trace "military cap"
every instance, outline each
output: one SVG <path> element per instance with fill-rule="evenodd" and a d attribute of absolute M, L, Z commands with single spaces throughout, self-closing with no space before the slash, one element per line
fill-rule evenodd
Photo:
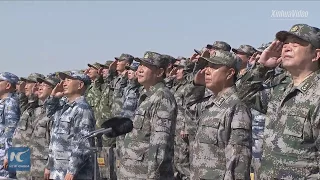
<path fill-rule="evenodd" d="M 129 54 L 124 54 L 124 53 L 119 56 L 121 57 L 115 57 L 115 59 L 119 61 L 128 60 L 130 64 L 133 62 L 134 58 L 133 56 Z"/>
<path fill-rule="evenodd" d="M 104 63 L 106 64 L 102 64 L 101 67 L 104 68 L 109 68 L 109 67 L 114 61 L 109 60 Z"/>
<path fill-rule="evenodd" d="M 257 51 L 262 52 L 271 45 L 272 42 L 268 42 L 270 43 L 262 44 L 259 48 L 258 46 Z"/>
<path fill-rule="evenodd" d="M 174 64 L 177 60 L 177 59 L 169 55 L 163 54 L 162 53 L 162 57 L 166 59 L 168 62 L 168 64 Z"/>
<path fill-rule="evenodd" d="M 237 56 L 231 52 L 227 51 L 222 51 L 218 50 L 213 53 L 211 53 L 209 58 L 204 57 L 200 57 L 200 59 L 203 59 L 213 64 L 220 65 L 224 65 L 231 68 L 234 68 L 236 72 L 239 72 L 240 69 L 241 59 Z"/>
<path fill-rule="evenodd" d="M 208 44 L 207 47 L 208 49 L 212 49 L 219 50 L 229 51 L 231 50 L 231 46 L 227 43 L 223 41 L 216 41 L 212 44 L 214 45 Z"/>
<path fill-rule="evenodd" d="M 297 37 L 308 42 L 313 46 L 318 49 L 320 48 L 320 30 L 319 28 L 310 26 L 306 24 L 297 24 L 293 26 L 292 27 L 289 31 L 278 31 L 280 32 L 276 33 L 276 37 L 279 41 L 284 42 L 290 34 Z"/>
<path fill-rule="evenodd" d="M 134 62 L 129 66 L 124 67 L 128 70 L 130 70 L 137 71 L 139 64 L 140 63 Z"/>
<path fill-rule="evenodd" d="M 1 72 L 0 75 L 0 80 L 2 81 L 6 81 L 12 84 L 17 84 L 19 80 L 18 76 L 16 76 L 16 75 L 9 72 Z"/>
<path fill-rule="evenodd" d="M 93 63 L 95 64 L 88 64 L 88 67 L 91 67 L 96 69 L 100 69 L 102 66 L 103 65 L 97 62 Z"/>
<path fill-rule="evenodd" d="M 68 71 L 66 72 L 59 72 L 59 78 L 63 80 L 66 78 L 75 79 L 82 81 L 83 81 L 85 85 L 89 85 L 91 84 L 91 80 L 90 80 L 89 76 L 80 71 Z"/>
<path fill-rule="evenodd" d="M 200 55 L 205 51 L 208 49 L 205 47 L 204 47 L 200 50 L 194 49 L 195 52 L 199 55 Z"/>
<path fill-rule="evenodd" d="M 28 77 L 24 78 L 26 77 L 21 77 L 20 80 L 23 81 L 33 82 L 36 83 L 37 82 L 37 78 L 44 78 L 45 76 L 41 74 L 37 73 L 31 73 Z"/>
<path fill-rule="evenodd" d="M 164 59 L 161 54 L 154 52 L 149 51 L 145 52 L 145 53 L 143 58 L 135 58 L 137 62 L 141 63 L 142 62 L 147 63 L 147 64 L 155 66 L 159 68 L 166 68 L 168 66 L 168 62 L 165 57 Z"/>
<path fill-rule="evenodd" d="M 238 49 L 232 48 L 232 51 L 235 53 L 244 53 L 250 56 L 252 56 L 257 50 L 253 47 L 249 45 L 240 45 L 240 47 Z"/>
<path fill-rule="evenodd" d="M 48 75 L 47 77 L 43 78 L 37 78 L 37 82 L 41 83 L 44 82 L 53 86 L 55 86 L 60 82 L 60 78 L 59 80 L 56 76 L 52 76 Z"/>
<path fill-rule="evenodd" d="M 188 59 L 182 56 L 179 56 L 175 59 L 180 60 L 185 60 Z"/>
<path fill-rule="evenodd" d="M 187 60 L 182 60 L 178 63 L 180 64 L 175 64 L 174 66 L 179 68 L 183 68 L 184 72 L 185 71 L 193 70 L 195 63 L 191 62 L 193 61 Z"/>

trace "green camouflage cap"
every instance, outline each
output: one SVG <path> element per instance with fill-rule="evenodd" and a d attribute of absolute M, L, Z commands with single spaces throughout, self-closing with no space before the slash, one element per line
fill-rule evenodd
<path fill-rule="evenodd" d="M 177 59 L 169 55 L 163 54 L 162 53 L 162 57 L 166 59 L 168 62 L 168 64 L 174 64 L 175 63 Z"/>
<path fill-rule="evenodd" d="M 258 46 L 257 51 L 262 52 L 271 45 L 272 42 L 268 42 L 270 43 L 262 44 L 259 48 Z"/>
<path fill-rule="evenodd" d="M 41 74 L 37 73 L 32 73 L 27 77 L 21 77 L 20 80 L 21 81 L 37 83 L 37 78 L 45 78 L 45 76 Z"/>
<path fill-rule="evenodd" d="M 41 83 L 44 82 L 53 86 L 56 86 L 60 81 L 60 79 L 55 76 L 49 75 L 47 77 L 43 78 L 37 78 L 37 82 Z"/>
<path fill-rule="evenodd" d="M 244 53 L 250 56 L 252 56 L 257 50 L 253 47 L 249 45 L 239 45 L 241 46 L 237 49 L 232 48 L 232 51 L 235 53 Z"/>
<path fill-rule="evenodd" d="M 143 58 L 135 58 L 137 62 L 141 63 L 142 62 L 147 63 L 147 64 L 155 66 L 159 68 L 166 68 L 168 66 L 168 62 L 166 58 L 163 58 L 161 54 L 154 52 L 149 51 L 145 52 L 145 53 Z"/>
<path fill-rule="evenodd" d="M 185 71 L 193 70 L 195 63 L 191 62 L 193 61 L 187 60 L 182 60 L 178 63 L 180 64 L 175 64 L 174 66 L 179 68 L 183 68 L 184 72 Z"/>
<path fill-rule="evenodd" d="M 109 60 L 104 63 L 106 64 L 102 64 L 101 67 L 105 68 L 109 68 L 109 67 L 114 61 Z"/>
<path fill-rule="evenodd" d="M 119 56 L 121 57 L 115 57 L 115 59 L 119 61 L 128 60 L 130 64 L 133 62 L 134 58 L 133 56 L 129 54 L 124 54 L 124 53 Z"/>
<path fill-rule="evenodd" d="M 227 51 L 219 51 L 219 50 L 212 53 L 211 53 L 209 58 L 201 57 L 199 58 L 202 59 L 203 59 L 213 64 L 220 65 L 224 65 L 231 68 L 234 68 L 236 72 L 239 72 L 240 69 L 241 59 L 237 56 L 231 52 Z"/>
<path fill-rule="evenodd" d="M 231 50 L 231 46 L 227 43 L 223 41 L 216 41 L 212 44 L 214 45 L 209 44 L 208 43 L 207 48 L 210 49 L 212 48 L 216 50 L 220 50 L 229 51 Z"/>
<path fill-rule="evenodd" d="M 93 63 L 95 64 L 88 64 L 88 67 L 91 67 L 97 69 L 97 70 L 101 68 L 102 66 L 103 65 L 97 62 Z"/>
<path fill-rule="evenodd" d="M 297 24 L 293 26 L 292 27 L 289 31 L 278 31 L 280 32 L 276 33 L 276 37 L 279 41 L 284 42 L 290 34 L 297 37 L 308 42 L 316 48 L 319 49 L 320 47 L 320 30 L 319 28 L 310 26 L 306 24 Z"/>
<path fill-rule="evenodd" d="M 188 59 L 182 56 L 179 56 L 175 59 L 180 60 L 185 60 Z"/>
<path fill-rule="evenodd" d="M 205 51 L 207 50 L 207 47 L 204 47 L 200 50 L 194 49 L 195 52 L 199 55 L 200 55 Z"/>

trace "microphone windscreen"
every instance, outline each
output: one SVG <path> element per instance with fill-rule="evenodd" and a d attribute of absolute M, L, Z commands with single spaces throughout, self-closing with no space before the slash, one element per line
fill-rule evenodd
<path fill-rule="evenodd" d="M 108 137 L 115 137 L 123 135 L 132 131 L 133 127 L 133 122 L 129 119 L 131 118 L 119 117 L 113 117 L 108 120 L 101 125 L 102 128 L 112 128 L 112 132 L 105 134 Z"/>

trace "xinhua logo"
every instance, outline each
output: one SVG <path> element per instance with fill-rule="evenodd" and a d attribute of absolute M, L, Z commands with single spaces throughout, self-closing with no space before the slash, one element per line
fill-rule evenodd
<path fill-rule="evenodd" d="M 30 171 L 30 149 L 27 147 L 12 147 L 8 149 L 8 161 L 9 159 L 8 166 L 8 171 Z"/>
<path fill-rule="evenodd" d="M 271 13 L 271 18 L 276 19 L 305 19 L 307 18 L 309 14 L 308 11 L 300 10 L 272 10 Z"/>

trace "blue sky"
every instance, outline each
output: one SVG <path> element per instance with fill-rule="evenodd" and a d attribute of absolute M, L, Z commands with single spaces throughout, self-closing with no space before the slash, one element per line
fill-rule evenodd
<path fill-rule="evenodd" d="M 194 48 L 200 48 L 216 40 L 222 40 L 227 42 L 233 47 L 237 47 L 242 44 L 249 44 L 257 47 L 263 43 L 273 40 L 277 31 L 282 30 L 289 30 L 293 24 L 304 23 L 314 26 L 320 27 L 319 22 L 320 13 L 319 8 L 319 2 L 313 1 L 291 1 L 275 2 L 247 1 L 151 1 L 98 1 L 88 2 L 84 1 L 32 2 L 18 1 L 20 2 L 0 2 L 0 56 L 1 62 L 0 71 L 9 71 L 21 76 L 26 76 L 33 72 L 47 74 L 51 72 L 76 69 L 83 69 L 87 67 L 87 63 L 100 62 L 110 60 L 124 52 L 137 56 L 142 56 L 145 51 L 150 50 L 175 56 L 191 56 Z M 300 18 L 279 18 L 271 17 L 272 10 L 281 11 L 300 10 L 308 13 L 308 17 Z"/>

